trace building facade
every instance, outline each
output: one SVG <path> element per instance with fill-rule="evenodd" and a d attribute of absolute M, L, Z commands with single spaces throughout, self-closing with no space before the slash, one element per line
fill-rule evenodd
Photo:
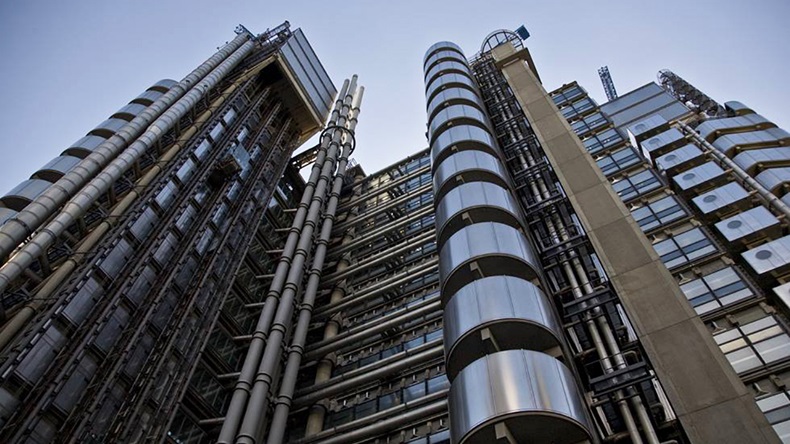
<path fill-rule="evenodd" d="M 450 41 L 431 45 L 423 60 L 429 147 L 370 175 L 351 160 L 363 91 L 353 76 L 336 91 L 301 31 L 286 24 L 257 36 L 240 27 L 237 37 L 181 82 L 160 81 L 0 200 L 2 327 L 0 333 L 0 435 L 9 442 L 338 443 L 681 443 L 790 441 L 790 400 L 786 388 L 790 358 L 787 217 L 790 213 L 788 134 L 738 101 L 719 104 L 672 72 L 662 71 L 658 80 L 598 106 L 576 82 L 548 93 L 522 40 L 528 32 L 493 31 L 470 59 Z M 319 144 L 293 158 L 294 149 L 320 130 Z"/>

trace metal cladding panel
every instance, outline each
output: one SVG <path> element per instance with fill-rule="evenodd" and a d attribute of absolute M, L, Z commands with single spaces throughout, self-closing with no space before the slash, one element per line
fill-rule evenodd
<path fill-rule="evenodd" d="M 716 148 L 728 155 L 737 148 L 742 147 L 766 147 L 790 143 L 790 133 L 780 128 L 771 128 L 766 130 L 743 133 L 729 134 L 718 138 L 711 144 Z"/>
<path fill-rule="evenodd" d="M 438 244 L 438 248 L 441 248 L 446 239 L 466 225 L 485 221 L 493 221 L 505 223 L 516 227 L 523 226 L 518 205 L 509 190 L 498 185 L 488 182 L 468 182 L 460 185 L 447 192 L 438 203 L 436 209 L 436 221 Z M 469 220 L 467 224 L 462 221 L 461 214 L 467 214 Z"/>
<path fill-rule="evenodd" d="M 786 164 L 790 163 L 790 147 L 771 147 L 761 149 L 744 151 L 733 157 L 733 161 L 740 167 L 751 174 L 758 165 L 762 167 L 779 164 Z"/>
<path fill-rule="evenodd" d="M 507 275 L 516 276 L 526 279 L 534 279 L 539 275 L 540 263 L 527 239 L 522 232 L 510 226 L 495 222 L 481 222 L 465 227 L 450 237 L 440 251 L 439 264 L 440 281 L 442 285 L 442 296 L 445 301 L 460 288 L 479 277 L 497 275 Z M 474 271 L 469 268 L 473 262 L 480 271 Z"/>
<path fill-rule="evenodd" d="M 486 116 L 482 111 L 472 106 L 460 104 L 449 106 L 439 111 L 433 119 L 431 119 L 429 126 L 429 135 L 432 140 L 448 128 L 453 126 L 453 120 L 459 120 L 466 123 L 473 123 L 483 128 L 489 128 Z"/>
<path fill-rule="evenodd" d="M 15 187 L 7 194 L 0 199 L 0 201 L 7 207 L 20 212 L 29 202 L 33 200 L 53 184 L 48 181 L 40 179 L 30 179 L 25 181 L 24 181 Z"/>
<path fill-rule="evenodd" d="M 716 133 L 721 131 L 728 132 L 735 132 L 740 129 L 740 130 L 752 128 L 764 128 L 776 126 L 761 115 L 755 114 L 748 114 L 748 115 L 729 118 L 715 119 L 709 120 L 701 123 L 696 129 L 700 136 L 711 141 L 716 135 Z M 710 138 L 710 136 L 715 136 Z"/>
<path fill-rule="evenodd" d="M 752 109 L 744 104 L 738 101 L 729 101 L 724 103 L 725 108 L 730 111 L 738 115 L 744 115 L 754 113 Z"/>
<path fill-rule="evenodd" d="M 783 167 L 781 168 L 773 168 L 760 173 L 754 178 L 761 184 L 773 192 L 780 187 L 790 182 L 790 167 Z"/>
<path fill-rule="evenodd" d="M 656 157 L 653 153 L 665 151 L 671 147 L 681 145 L 685 142 L 685 137 L 677 128 L 670 128 L 670 129 L 654 136 L 644 141 L 639 144 L 644 155 L 649 159 Z"/>
<path fill-rule="evenodd" d="M 683 164 L 703 157 L 703 153 L 696 145 L 688 144 L 669 153 L 657 158 L 655 162 L 658 169 L 666 171 L 675 169 Z"/>
<path fill-rule="evenodd" d="M 440 201 L 448 191 L 461 184 L 458 180 L 452 181 L 456 176 L 462 175 L 470 180 L 481 181 L 486 181 L 498 184 L 504 187 L 508 187 L 508 173 L 498 158 L 487 152 L 472 150 L 465 150 L 451 155 L 442 161 L 436 168 L 433 178 L 433 186 L 436 200 Z"/>
<path fill-rule="evenodd" d="M 449 60 L 440 62 L 429 69 L 429 70 L 425 75 L 425 80 L 427 84 L 438 75 L 448 73 L 453 71 L 463 73 L 471 77 L 472 75 L 470 70 L 466 64 L 455 60 Z"/>
<path fill-rule="evenodd" d="M 760 275 L 774 271 L 788 268 L 790 264 L 790 236 L 786 236 L 779 239 L 764 244 L 742 253 L 742 256 L 758 275 Z"/>
<path fill-rule="evenodd" d="M 435 53 L 425 60 L 424 69 L 430 69 L 433 65 L 441 60 L 456 60 L 467 65 L 467 61 L 464 55 L 461 54 L 455 50 L 444 49 Z"/>
<path fill-rule="evenodd" d="M 437 110 L 439 110 L 441 106 L 448 102 L 452 103 L 461 102 L 472 103 L 482 110 L 486 109 L 483 102 L 476 93 L 468 89 L 460 87 L 453 88 L 449 88 L 438 93 L 427 106 L 427 113 L 430 119 L 433 117 Z"/>
<path fill-rule="evenodd" d="M 36 175 L 50 171 L 56 172 L 59 177 L 69 171 L 81 161 L 81 159 L 77 157 L 67 155 L 63 155 L 55 158 L 40 168 Z"/>
<path fill-rule="evenodd" d="M 424 56 L 424 66 L 428 61 L 429 57 L 435 52 L 439 50 L 444 50 L 448 49 L 453 50 L 463 55 L 463 51 L 457 44 L 447 41 L 442 41 L 436 43 L 429 47 Z"/>
<path fill-rule="evenodd" d="M 438 77 L 428 83 L 426 90 L 426 100 L 430 101 L 436 93 L 444 89 L 454 86 L 462 85 L 467 88 L 473 91 L 477 91 L 477 87 L 471 78 L 466 75 L 455 73 L 450 73 Z"/>
<path fill-rule="evenodd" d="M 467 149 L 471 149 L 485 151 L 495 155 L 496 140 L 488 131 L 482 128 L 470 125 L 458 125 L 450 128 L 442 133 L 432 140 L 431 147 L 431 157 L 434 168 L 444 162 L 442 161 L 456 151 L 462 151 Z"/>
<path fill-rule="evenodd" d="M 320 62 L 301 29 L 297 29 L 282 47 L 281 52 L 285 62 L 294 74 L 300 86 L 308 99 L 313 110 L 317 115 L 323 118 L 328 117 L 337 90 Z"/>
<path fill-rule="evenodd" d="M 540 289 L 529 281 L 509 276 L 494 276 L 472 282 L 462 288 L 452 296 L 444 308 L 444 341 L 448 354 L 447 364 L 450 381 L 467 365 L 486 354 L 487 347 L 479 332 L 485 328 L 489 328 L 499 349 L 522 349 L 542 351 L 559 346 L 562 333 L 561 327 L 546 297 Z"/>
<path fill-rule="evenodd" d="M 9 208 L 6 208 L 0 207 L 0 226 L 1 226 L 8 220 L 15 216 L 18 212 Z"/>
<path fill-rule="evenodd" d="M 741 185 L 735 182 L 732 182 L 705 193 L 692 199 L 693 202 L 702 213 L 707 214 L 748 198 L 749 194 Z"/>
<path fill-rule="evenodd" d="M 780 222 L 768 209 L 762 206 L 759 206 L 744 212 L 739 213 L 729 218 L 723 220 L 715 225 L 719 232 L 730 242 L 743 238 L 770 227 L 778 226 Z"/>
<path fill-rule="evenodd" d="M 687 190 L 697 186 L 714 180 L 720 178 L 725 175 L 725 171 L 715 163 L 711 161 L 705 163 L 673 177 L 673 181 L 683 190 Z"/>
<path fill-rule="evenodd" d="M 495 423 L 504 422 L 517 442 L 550 442 L 558 444 L 579 442 L 590 438 L 588 422 L 584 412 L 583 402 L 571 372 L 559 361 L 543 353 L 524 350 L 508 350 L 488 355 L 475 361 L 462 370 L 451 385 L 449 405 L 452 442 L 462 444 L 492 443 L 497 441 L 494 432 Z"/>

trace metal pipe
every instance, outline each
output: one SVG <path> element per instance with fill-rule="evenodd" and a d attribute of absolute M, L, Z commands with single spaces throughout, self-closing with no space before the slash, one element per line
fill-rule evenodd
<path fill-rule="evenodd" d="M 756 191 L 758 195 L 766 204 L 770 208 L 772 207 L 790 220 L 790 207 L 775 195 L 758 182 L 737 164 L 717 149 L 703 138 L 694 130 L 689 126 L 682 122 L 678 122 L 679 127 L 687 134 L 691 136 L 703 149 L 705 153 L 714 156 L 719 162 L 723 164 L 735 174 L 743 183 Z"/>
<path fill-rule="evenodd" d="M 311 345 L 305 355 L 306 359 L 311 359 L 322 356 L 346 345 L 398 326 L 404 322 L 428 314 L 441 308 L 438 293 L 434 296 L 419 303 L 404 309 L 398 310 L 385 316 L 373 319 L 366 323 L 345 331 L 330 340 L 322 340 Z"/>
<path fill-rule="evenodd" d="M 430 165 L 423 166 L 424 167 L 391 181 L 385 185 L 378 187 L 373 191 L 357 198 L 353 198 L 347 202 L 343 203 L 338 209 L 338 212 L 344 212 L 350 210 L 351 208 L 359 205 L 365 201 L 370 199 L 392 189 L 393 188 L 415 177 L 426 173 L 430 173 Z"/>
<path fill-rule="evenodd" d="M 255 444 L 261 442 L 263 433 L 263 422 L 260 418 L 265 418 L 268 407 L 268 394 L 274 380 L 273 374 L 278 367 L 284 341 L 291 324 L 296 296 L 304 275 L 305 263 L 313 245 L 313 234 L 321 213 L 327 192 L 327 185 L 334 170 L 341 138 L 345 136 L 344 132 L 334 129 L 326 160 L 314 193 L 286 281 L 269 334 L 247 405 L 236 439 L 238 444 Z M 346 127 L 351 105 L 356 88 L 356 76 L 353 76 L 344 100 L 337 126 Z"/>
<path fill-rule="evenodd" d="M 278 444 L 282 442 L 286 429 L 286 425 L 301 363 L 315 301 L 319 286 L 328 244 L 330 240 L 339 197 L 343 186 L 349 156 L 354 148 L 351 137 L 346 135 L 330 195 L 326 208 L 322 225 L 306 287 L 289 351 L 278 396 L 275 400 L 275 406 L 267 440 L 267 444 Z M 353 135 L 358 122 L 359 108 L 365 88 L 360 87 L 358 92 L 354 96 L 348 127 L 349 134 Z"/>
<path fill-rule="evenodd" d="M 252 75 L 246 75 L 239 78 L 219 97 L 208 108 L 166 153 L 161 156 L 158 160 L 110 212 L 108 216 L 98 225 L 91 232 L 77 247 L 74 255 L 70 257 L 48 277 L 43 285 L 29 303 L 20 308 L 9 321 L 0 330 L 0 350 L 4 349 L 30 320 L 50 299 L 52 295 L 79 264 L 79 258 L 83 258 L 93 249 L 118 221 L 140 195 L 141 191 L 148 187 L 161 172 L 164 166 L 171 161 L 189 140 L 198 132 L 198 128 L 210 118 L 214 109 L 220 107 L 233 92 Z"/>
<path fill-rule="evenodd" d="M 339 255 L 362 245 L 367 242 L 372 238 L 377 238 L 384 234 L 407 225 L 412 222 L 423 217 L 434 214 L 435 210 L 431 207 L 426 207 L 414 213 L 413 213 L 406 217 L 398 219 L 385 225 L 378 229 L 366 232 L 355 238 L 349 243 L 341 245 L 331 251 L 331 255 Z"/>
<path fill-rule="evenodd" d="M 217 443 L 230 443 L 234 439 L 246 405 L 264 347 L 266 343 L 271 325 L 301 232 L 314 191 L 324 163 L 326 159 L 327 150 L 332 137 L 327 133 L 322 136 L 316 159 L 306 185 L 296 214 L 294 218 L 280 258 L 255 330 L 231 398 L 219 436 Z M 339 119 L 343 101 L 349 86 L 350 81 L 346 80 L 337 96 L 328 124 L 335 125 Z"/>
<path fill-rule="evenodd" d="M 434 347 L 426 349 L 418 353 L 411 354 L 407 353 L 393 355 L 387 365 L 382 366 L 372 369 L 366 367 L 366 371 L 356 376 L 342 379 L 329 385 L 324 384 L 323 388 L 318 389 L 301 396 L 294 401 L 294 404 L 300 406 L 314 403 L 320 400 L 368 382 L 384 377 L 401 370 L 406 369 L 414 365 L 426 363 L 433 359 L 439 358 L 443 356 L 444 350 L 443 345 L 440 344 Z"/>
<path fill-rule="evenodd" d="M 265 416 L 268 405 L 267 396 L 277 370 L 282 342 L 289 328 L 295 297 L 304 272 L 304 264 L 311 248 L 313 233 L 325 199 L 327 183 L 335 166 L 339 143 L 344 132 L 334 127 L 345 127 L 356 86 L 356 76 L 349 82 L 345 82 L 330 121 L 331 130 L 326 132 L 307 187 L 302 199 L 273 281 L 241 373 L 218 442 L 229 442 L 235 434 L 237 443 L 252 444 L 260 441 L 263 429 L 260 418 Z"/>
<path fill-rule="evenodd" d="M 371 267 L 390 260 L 397 255 L 416 247 L 414 245 L 420 245 L 435 239 L 435 229 L 430 231 L 399 244 L 394 248 L 390 248 L 369 255 L 362 261 L 354 264 L 354 267 L 332 274 L 326 277 L 323 283 L 329 285 L 341 279 L 366 270 Z"/>
<path fill-rule="evenodd" d="M 7 256 L 29 236 L 62 205 L 99 172 L 126 147 L 141 136 L 146 128 L 166 111 L 196 83 L 239 48 L 248 38 L 247 33 L 239 35 L 203 63 L 108 139 L 101 143 L 92 153 L 82 160 L 72 169 L 33 200 L 22 210 L 0 227 L 0 258 Z"/>
<path fill-rule="evenodd" d="M 435 399 L 447 397 L 448 390 L 443 390 L 414 401 L 402 404 L 382 411 L 376 414 L 323 431 L 321 436 L 332 436 L 327 439 L 320 441 L 316 444 L 339 444 L 357 442 L 397 429 L 414 421 L 434 415 L 447 412 L 448 408 L 446 398 L 428 404 L 420 405 Z M 316 439 L 305 438 L 296 442 L 300 444 L 310 442 Z M 387 417 L 403 410 L 403 414 L 387 418 Z M 414 404 L 422 406 L 410 409 Z M 340 434 L 346 430 L 351 430 L 347 433 Z M 373 423 L 369 425 L 361 426 L 363 424 Z"/>
<path fill-rule="evenodd" d="M 414 197 L 432 190 L 432 184 L 428 183 L 413 190 L 395 199 L 389 201 L 382 205 L 376 207 L 368 212 L 358 214 L 358 217 L 352 221 L 345 221 L 336 227 L 335 226 L 335 231 L 342 231 L 366 221 Z"/>
<path fill-rule="evenodd" d="M 329 316 L 344 308 L 360 303 L 369 298 L 419 277 L 422 272 L 434 270 L 439 259 L 435 256 L 424 263 L 418 264 L 414 268 L 408 269 L 389 278 L 375 283 L 371 285 L 362 292 L 356 293 L 352 296 L 336 303 L 331 303 L 316 310 L 315 316 Z"/>
<path fill-rule="evenodd" d="M 255 45 L 253 41 L 247 41 L 170 108 L 151 124 L 144 134 L 134 142 L 68 202 L 58 214 L 28 242 L 14 254 L 0 269 L 0 293 L 4 292 L 10 283 L 19 276 L 40 256 L 79 218 L 86 213 L 95 202 L 128 170 L 133 167 L 139 158 L 162 136 L 178 123 L 180 119 L 245 57 L 251 52 Z"/>

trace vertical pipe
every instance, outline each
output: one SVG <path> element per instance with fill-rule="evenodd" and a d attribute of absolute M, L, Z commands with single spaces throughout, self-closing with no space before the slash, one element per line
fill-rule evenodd
<path fill-rule="evenodd" d="M 334 128 L 324 164 L 311 201 L 288 274 L 263 353 L 236 438 L 238 444 L 255 444 L 260 442 L 262 438 L 264 421 L 267 412 L 269 391 L 274 381 L 273 374 L 278 367 L 283 341 L 290 327 L 296 294 L 303 277 L 305 263 L 313 242 L 313 232 L 318 221 L 327 191 L 326 187 L 335 166 L 340 141 L 343 132 Z M 356 76 L 353 76 L 344 99 L 337 125 L 342 127 L 346 125 L 354 90 L 356 89 Z"/>
<path fill-rule="evenodd" d="M 47 249 L 75 222 L 128 170 L 133 167 L 137 161 L 152 145 L 177 124 L 180 119 L 211 89 L 217 85 L 238 63 L 252 51 L 255 45 L 253 41 L 247 41 L 169 109 L 150 125 L 144 134 L 117 157 L 99 174 L 68 202 L 58 214 L 28 242 L 14 254 L 0 269 L 0 295 L 4 292 L 12 281 L 19 276 L 40 256 L 46 254 Z"/>
<path fill-rule="evenodd" d="M 194 84 L 202 79 L 241 46 L 249 37 L 245 34 L 240 34 L 203 63 L 108 139 L 97 146 L 95 150 L 61 178 L 32 201 L 21 211 L 0 227 L 0 258 L 7 256 L 61 206 L 113 159 L 127 146 L 142 135 L 144 130 L 157 118 L 159 117 L 190 89 Z"/>
<path fill-rule="evenodd" d="M 297 324 L 289 352 L 279 395 L 275 402 L 275 408 L 266 444 L 281 444 L 285 433 L 287 420 L 296 383 L 296 379 L 304 352 L 304 348 L 317 292 L 319 285 L 328 243 L 330 239 L 337 206 L 348 163 L 348 157 L 354 148 L 348 136 L 345 141 L 321 228 L 305 292 L 300 309 Z M 365 89 L 360 87 L 359 93 L 355 95 L 348 127 L 349 132 L 353 134 L 358 121 L 359 107 Z"/>

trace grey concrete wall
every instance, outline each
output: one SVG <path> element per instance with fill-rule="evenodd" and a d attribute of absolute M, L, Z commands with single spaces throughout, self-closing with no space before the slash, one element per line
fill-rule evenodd
<path fill-rule="evenodd" d="M 526 50 L 517 51 L 508 43 L 495 49 L 494 56 L 532 125 L 574 208 L 581 220 L 656 372 L 688 437 L 696 443 L 779 443 L 778 438 L 755 403 L 752 395 L 741 382 L 641 230 L 557 108 L 528 64 L 530 57 Z"/>

